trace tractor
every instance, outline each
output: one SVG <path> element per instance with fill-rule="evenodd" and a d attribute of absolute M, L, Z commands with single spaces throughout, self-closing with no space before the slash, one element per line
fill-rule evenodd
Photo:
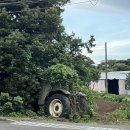
<path fill-rule="evenodd" d="M 87 109 L 88 111 L 87 104 L 88 106 L 87 101 L 85 96 L 86 95 L 80 92 L 73 92 L 63 89 L 60 87 L 54 88 L 49 85 L 45 85 L 42 89 L 40 93 L 39 100 L 38 99 L 38 104 L 40 108 L 44 108 L 45 111 L 48 116 L 55 117 L 68 117 L 70 113 L 71 114 L 75 114 L 77 113 L 82 116 L 85 114 L 87 114 Z"/>

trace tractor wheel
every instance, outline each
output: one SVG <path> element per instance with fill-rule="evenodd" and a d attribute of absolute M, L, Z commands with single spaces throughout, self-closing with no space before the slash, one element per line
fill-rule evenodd
<path fill-rule="evenodd" d="M 79 112 L 81 116 L 83 116 L 87 114 L 88 110 L 88 103 L 85 97 L 81 96 L 79 100 Z"/>
<path fill-rule="evenodd" d="M 48 100 L 46 105 L 46 109 L 47 115 L 54 117 L 65 117 L 69 115 L 70 111 L 70 103 L 69 98 L 62 94 L 55 94 L 51 96 Z"/>

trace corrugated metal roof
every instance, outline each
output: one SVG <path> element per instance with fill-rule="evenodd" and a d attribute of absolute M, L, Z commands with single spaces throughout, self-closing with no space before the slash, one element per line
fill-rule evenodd
<path fill-rule="evenodd" d="M 113 72 L 108 72 L 108 79 L 124 79 L 125 80 L 127 76 L 130 72 L 130 71 L 117 71 Z M 101 75 L 100 79 L 105 79 L 105 72 L 102 72 Z"/>

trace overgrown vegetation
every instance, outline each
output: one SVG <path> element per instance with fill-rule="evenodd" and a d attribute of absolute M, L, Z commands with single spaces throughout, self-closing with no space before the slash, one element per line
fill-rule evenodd
<path fill-rule="evenodd" d="M 82 86 L 80 89 L 80 91 L 84 92 L 86 95 L 89 102 L 89 113 L 90 111 L 89 115 L 93 114 L 92 115 L 92 117 L 97 117 L 95 116 L 99 113 L 96 113 L 96 112 L 98 108 L 97 103 L 96 105 L 96 100 L 105 100 L 119 103 L 121 107 L 118 109 L 117 109 L 111 113 L 106 113 L 105 117 L 106 115 L 106 119 L 108 115 L 108 118 L 112 116 L 114 116 L 115 120 L 114 120 L 116 123 L 116 120 L 121 119 L 130 119 L 130 97 L 128 96 L 124 96 L 112 94 L 106 93 L 100 93 L 96 91 L 94 91 L 90 89 L 85 89 L 87 88 Z M 102 116 L 104 116 L 103 114 Z"/>
<path fill-rule="evenodd" d="M 44 71 L 44 77 L 45 77 L 44 79 L 46 84 L 50 83 L 49 84 L 53 87 L 57 87 L 58 85 L 58 87 L 64 89 L 69 90 L 73 89 L 72 90 L 74 89 L 71 87 L 76 86 L 77 86 L 79 81 L 79 77 L 76 71 L 77 70 L 72 69 L 69 67 L 62 64 L 55 64 L 57 65 L 53 65 Z"/>
<path fill-rule="evenodd" d="M 119 121 L 128 120 L 130 119 L 130 97 L 128 96 L 114 95 L 116 94 L 101 93 L 96 92 L 92 93 L 95 95 L 96 100 L 100 100 L 103 101 L 101 100 L 112 101 L 114 103 L 118 103 L 120 107 L 113 111 L 109 113 L 106 113 L 101 115 L 100 113 L 100 116 L 97 112 L 97 121 L 99 120 L 100 122 L 105 123 L 118 123 Z"/>
<path fill-rule="evenodd" d="M 95 95 L 96 92 L 88 88 L 85 87 L 87 86 L 81 86 L 77 89 L 79 89 L 79 91 L 84 93 L 85 94 L 88 101 L 88 114 L 90 117 L 94 117 L 96 113 L 95 114 L 96 110 L 96 101 L 97 97 Z"/>
<path fill-rule="evenodd" d="M 18 112 L 22 110 L 23 108 L 23 99 L 19 96 L 12 98 L 14 97 L 12 97 L 7 93 L 1 93 L 0 96 L 0 113 L 3 114 L 7 114 L 8 115 L 10 113 L 14 112 Z"/>
<path fill-rule="evenodd" d="M 0 116 L 4 116 L 17 117 L 35 117 L 39 118 L 37 116 L 41 117 L 44 116 L 44 109 L 43 111 L 41 110 L 36 113 L 37 112 L 34 112 L 32 108 L 28 108 L 28 109 L 24 107 L 23 99 L 19 96 L 15 97 L 10 96 L 8 93 L 3 93 L 3 91 L 0 95 Z M 74 115 L 70 115 L 69 120 L 72 121 L 77 122 L 81 122 L 79 121 L 84 122 L 84 121 L 86 122 L 96 115 L 96 106 L 95 99 L 96 99 L 93 91 L 88 88 L 85 87 L 87 86 L 83 86 L 79 88 L 80 91 L 85 93 L 86 95 L 87 100 L 89 104 L 87 104 L 88 106 L 88 110 L 89 110 L 87 114 L 82 117 L 79 115 L 78 114 Z"/>
<path fill-rule="evenodd" d="M 124 96 L 112 94 L 106 93 L 101 93 L 99 94 L 98 92 L 94 92 L 97 94 L 96 98 L 98 99 L 102 99 L 110 101 L 113 101 L 121 103 L 128 103 L 129 105 L 130 101 L 130 97 L 128 96 Z"/>
<path fill-rule="evenodd" d="M 5 93 L 1 92 L 0 97 L 0 116 L 9 116 L 16 117 L 20 116 L 18 117 L 22 116 L 20 117 L 25 116 L 30 116 L 28 117 L 35 116 L 37 115 L 37 114 L 31 110 L 29 109 L 25 109 L 24 107 L 24 103 L 23 99 L 19 96 L 13 97 L 11 96 L 7 93 Z"/>
<path fill-rule="evenodd" d="M 130 119 L 130 97 L 126 96 L 114 95 L 113 94 L 99 93 L 87 88 L 84 86 L 78 88 L 79 90 L 80 91 L 85 93 L 89 104 L 88 105 L 89 110 L 88 115 L 85 115 L 82 117 L 77 114 L 73 115 L 70 115 L 69 120 L 67 121 L 78 122 L 96 122 L 108 124 L 109 123 L 119 123 Z M 65 119 L 58 119 L 48 118 L 44 117 L 42 111 L 39 111 L 36 113 L 30 109 L 25 109 L 23 105 L 23 99 L 20 97 L 12 97 L 7 93 L 1 93 L 0 98 L 0 103 L 1 101 L 0 108 L 0 116 L 21 117 L 30 117 L 29 118 L 30 120 L 32 116 L 32 119 L 41 119 L 54 120 L 65 121 Z M 110 113 L 98 114 L 97 111 L 98 107 L 96 103 L 96 100 L 105 100 L 109 101 L 116 102 L 120 103 L 120 107 L 114 111 L 113 111 Z M 26 119 L 28 118 L 24 118 Z"/>
<path fill-rule="evenodd" d="M 126 106 L 122 106 L 118 109 L 113 112 L 112 115 L 116 117 L 118 119 L 130 119 L 130 105 Z"/>
<path fill-rule="evenodd" d="M 93 61 L 89 57 L 82 55 L 82 49 L 85 48 L 87 49 L 88 53 L 92 53 L 92 48 L 95 47 L 94 41 L 95 41 L 94 35 L 90 37 L 87 42 L 83 42 L 82 39 L 75 37 L 75 34 L 70 35 L 66 34 L 64 27 L 62 24 L 62 19 L 61 15 L 64 10 L 63 7 L 70 0 L 46 0 L 48 1 L 40 0 L 32 1 L 31 3 L 24 0 L 12 0 L 8 6 L 8 2 L 4 5 L 0 7 L 0 87 L 1 97 L 5 92 L 10 99 L 11 100 L 6 99 L 1 106 L 1 113 L 4 114 L 13 113 L 10 115 L 15 115 L 18 111 L 22 114 L 21 109 L 28 115 L 33 114 L 32 110 L 34 111 L 39 95 L 43 82 L 46 82 L 54 85 L 54 86 L 58 85 L 64 87 L 69 87 L 81 85 L 89 84 L 90 81 L 98 80 L 100 73 L 96 67 L 92 65 Z M 21 106 L 23 108 L 17 108 Z"/>

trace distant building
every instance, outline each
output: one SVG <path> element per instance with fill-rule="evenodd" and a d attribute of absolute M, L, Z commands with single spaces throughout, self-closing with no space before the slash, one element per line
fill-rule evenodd
<path fill-rule="evenodd" d="M 101 76 L 99 80 L 97 81 L 99 82 L 91 82 L 90 87 L 90 88 L 99 92 L 107 92 L 112 94 L 123 95 L 130 95 L 129 91 L 127 90 L 126 89 L 125 81 L 127 76 L 130 72 L 130 71 L 117 71 L 115 72 L 108 72 L 108 82 L 107 80 L 108 86 L 108 91 L 106 90 L 105 83 L 105 72 L 101 73 Z"/>

